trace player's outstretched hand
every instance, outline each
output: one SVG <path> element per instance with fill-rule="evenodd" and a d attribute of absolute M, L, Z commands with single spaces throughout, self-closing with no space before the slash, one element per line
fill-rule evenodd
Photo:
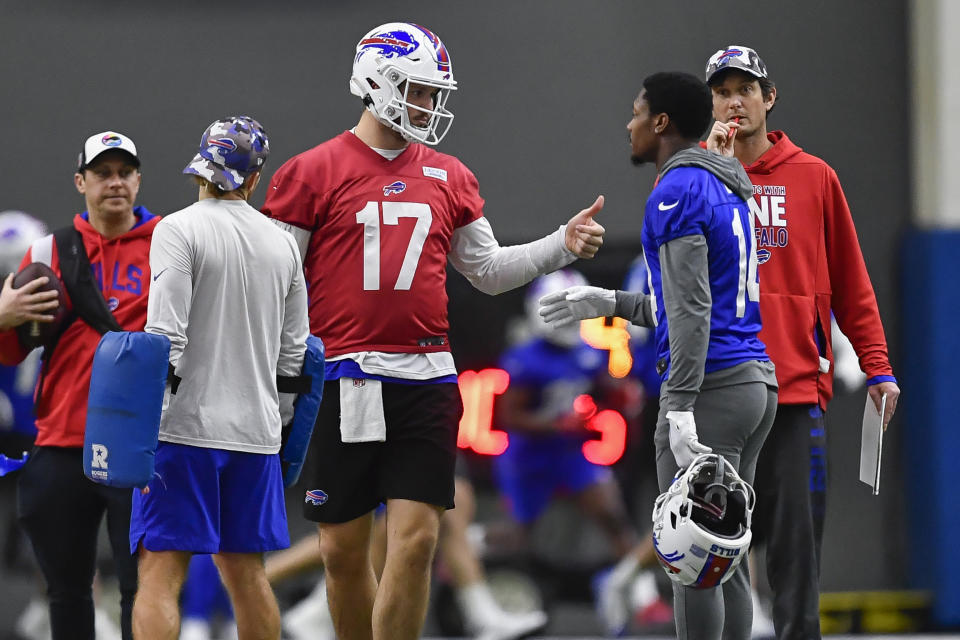
<path fill-rule="evenodd" d="M 605 228 L 592 218 L 604 207 L 604 196 L 600 195 L 590 207 L 582 210 L 570 219 L 566 226 L 565 237 L 565 244 L 568 250 L 575 254 L 579 258 L 593 258 L 602 244 Z"/>
<path fill-rule="evenodd" d="M 716 121 L 710 131 L 706 140 L 706 146 L 708 150 L 730 157 L 734 156 L 734 145 L 737 131 L 740 126 L 738 122 L 733 122 L 725 123 L 720 121 Z"/>
<path fill-rule="evenodd" d="M 616 302 L 615 291 L 591 286 L 574 286 L 541 297 L 538 302 L 539 306 L 538 313 L 551 327 L 560 328 L 585 319 L 610 316 L 614 314 Z"/>
<path fill-rule="evenodd" d="M 59 307 L 58 292 L 53 290 L 36 292 L 38 288 L 46 284 L 49 279 L 44 275 L 31 281 L 18 288 L 13 287 L 14 274 L 10 274 L 4 282 L 0 295 L 0 330 L 11 329 L 29 321 L 46 322 L 52 322 L 54 318 L 53 312 Z"/>
<path fill-rule="evenodd" d="M 670 446 L 677 464 L 681 468 L 686 468 L 700 455 L 713 452 L 711 448 L 699 442 L 696 429 L 693 411 L 668 411 L 665 416 L 668 422 Z"/>

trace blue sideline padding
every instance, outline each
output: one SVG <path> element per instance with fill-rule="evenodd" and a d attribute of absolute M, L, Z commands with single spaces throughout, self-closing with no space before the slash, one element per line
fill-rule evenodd
<path fill-rule="evenodd" d="M 907 416 L 899 435 L 905 455 L 904 459 L 910 543 L 909 565 L 913 584 L 934 592 L 934 618 L 938 626 L 960 626 L 960 576 L 949 559 L 944 560 L 943 551 L 951 549 L 960 537 L 960 512 L 956 491 L 957 466 L 960 459 L 960 430 L 957 426 L 958 398 L 956 383 L 960 359 L 960 230 L 914 230 L 907 236 L 904 248 L 902 271 L 903 396 L 900 403 Z"/>

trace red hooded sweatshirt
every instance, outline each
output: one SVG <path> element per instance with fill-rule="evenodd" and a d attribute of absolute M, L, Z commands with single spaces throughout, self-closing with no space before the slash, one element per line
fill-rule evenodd
<path fill-rule="evenodd" d="M 745 169 L 754 187 L 753 211 L 759 264 L 760 304 L 763 327 L 759 335 L 775 365 L 781 404 L 818 404 L 823 408 L 832 396 L 833 360 L 830 325 L 831 310 L 844 334 L 849 338 L 870 381 L 894 380 L 874 291 L 864 261 L 851 214 L 836 173 L 822 160 L 804 152 L 779 131 L 767 133 L 773 147 Z M 820 357 L 829 360 L 829 372 L 822 372 Z"/>
<path fill-rule="evenodd" d="M 81 234 L 95 277 L 115 318 L 126 331 L 141 331 L 145 325 L 150 278 L 149 253 L 152 234 L 160 219 L 142 207 L 135 207 L 138 223 L 131 230 L 115 238 L 106 239 L 90 225 L 85 213 L 74 216 L 73 225 Z M 78 317 L 63 333 L 42 373 L 43 386 L 36 419 L 38 433 L 35 444 L 40 446 L 83 447 L 87 403 L 93 355 L 101 335 Z M 60 269 L 56 246 L 51 234 L 36 241 L 23 259 L 21 267 L 36 261 L 47 263 L 59 277 Z M 0 364 L 11 366 L 21 362 L 29 352 L 21 346 L 14 330 L 0 331 Z M 73 308 L 67 296 L 67 308 Z"/>

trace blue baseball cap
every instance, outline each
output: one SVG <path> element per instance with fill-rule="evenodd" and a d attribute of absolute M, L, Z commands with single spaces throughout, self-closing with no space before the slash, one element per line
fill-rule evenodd
<path fill-rule="evenodd" d="M 192 174 L 202 177 L 226 191 L 231 191 L 240 187 L 249 175 L 261 169 L 269 153 L 269 143 L 265 130 L 257 121 L 247 116 L 233 116 L 215 121 L 207 128 L 202 137 L 198 153 L 182 172 L 186 174 Z"/>

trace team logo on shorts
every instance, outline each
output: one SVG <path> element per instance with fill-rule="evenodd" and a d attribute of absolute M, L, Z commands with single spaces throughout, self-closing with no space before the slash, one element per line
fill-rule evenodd
<path fill-rule="evenodd" d="M 389 196 L 401 193 L 406 189 L 407 185 L 402 181 L 399 180 L 383 187 L 384 196 Z"/>
<path fill-rule="evenodd" d="M 112 133 L 108 133 L 101 138 L 101 143 L 105 146 L 112 147 L 116 147 L 122 145 L 122 139 L 117 135 Z"/>
<path fill-rule="evenodd" d="M 317 489 L 313 490 L 307 490 L 305 496 L 305 503 L 311 504 L 315 506 L 321 506 L 328 500 L 328 496 L 324 491 Z"/>

